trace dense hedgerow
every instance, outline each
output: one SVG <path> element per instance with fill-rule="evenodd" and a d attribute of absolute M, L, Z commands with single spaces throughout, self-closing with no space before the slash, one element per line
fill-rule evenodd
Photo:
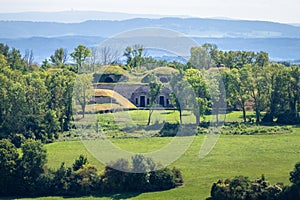
<path fill-rule="evenodd" d="M 7 138 L 0 140 L 0 196 L 53 196 L 57 195 L 62 196 L 100 195 L 103 194 L 121 192 L 134 192 L 157 191 L 170 189 L 182 185 L 183 181 L 181 171 L 176 168 L 171 169 L 162 167 L 156 165 L 151 158 L 147 158 L 142 155 L 137 155 L 133 156 L 131 162 L 124 159 L 120 159 L 107 165 L 104 171 L 99 171 L 96 167 L 89 164 L 87 158 L 82 155 L 73 163 L 72 167 L 66 167 L 64 163 L 56 170 L 45 168 L 46 160 L 46 151 L 40 141 L 27 140 L 21 145 L 22 157 L 16 148 Z"/>

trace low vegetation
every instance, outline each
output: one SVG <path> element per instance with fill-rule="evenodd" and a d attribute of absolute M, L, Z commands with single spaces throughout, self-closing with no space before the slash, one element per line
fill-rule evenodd
<path fill-rule="evenodd" d="M 289 180 L 292 182 L 292 186 L 286 186 L 282 183 L 278 183 L 271 185 L 265 178 L 263 174 L 261 178 L 256 179 L 253 181 L 249 181 L 248 177 L 242 176 L 237 176 L 232 179 L 227 179 L 224 181 L 220 180 L 216 183 L 213 183 L 211 191 L 211 197 L 207 198 L 207 200 L 247 200 L 291 200 L 300 199 L 300 175 L 299 177 L 300 171 L 300 161 L 295 166 L 294 171 L 291 171 Z"/>

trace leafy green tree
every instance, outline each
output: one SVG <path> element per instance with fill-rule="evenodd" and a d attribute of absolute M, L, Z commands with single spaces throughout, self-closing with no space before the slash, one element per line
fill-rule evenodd
<path fill-rule="evenodd" d="M 60 129 L 60 125 L 58 119 L 54 110 L 49 110 L 45 113 L 44 117 L 43 121 L 42 121 L 45 128 L 46 136 L 46 142 L 52 142 L 56 139 L 58 139 L 58 133 Z"/>
<path fill-rule="evenodd" d="M 219 125 L 219 115 L 221 114 L 225 114 L 227 108 L 226 103 L 226 98 L 225 85 L 224 87 L 222 72 L 223 74 L 224 69 L 211 68 L 211 69 L 207 71 L 205 79 L 207 83 L 207 85 L 209 85 L 208 89 L 209 93 L 209 98 L 211 105 L 211 114 L 215 117 L 215 121 L 216 125 Z"/>
<path fill-rule="evenodd" d="M 267 66 L 269 63 L 269 58 L 268 53 L 261 51 L 262 52 L 258 52 L 256 55 L 255 60 L 255 64 L 262 67 L 265 66 Z"/>
<path fill-rule="evenodd" d="M 32 192 L 33 195 L 36 187 L 36 181 L 41 174 L 44 173 L 44 166 L 46 163 L 46 150 L 41 142 L 30 139 L 29 139 L 21 146 L 22 152 L 22 158 L 21 158 L 19 167 L 20 167 L 19 171 L 21 174 L 22 179 L 21 182 L 20 182 L 24 192 Z"/>
<path fill-rule="evenodd" d="M 54 176 L 52 181 L 51 188 L 53 188 L 53 191 L 54 195 L 70 195 L 71 183 L 70 179 L 73 173 L 72 168 L 68 167 L 69 168 L 65 167 L 65 163 L 61 163 L 61 164 L 60 168 L 56 171 L 54 172 Z"/>
<path fill-rule="evenodd" d="M 208 101 L 209 95 L 205 79 L 204 78 L 200 71 L 197 69 L 187 69 L 184 75 L 189 84 L 191 85 L 194 91 L 196 100 L 196 105 L 195 103 L 193 111 L 196 117 L 196 124 L 199 124 L 200 122 L 200 117 L 205 115 L 204 114 L 208 111 L 208 107 L 209 99 Z"/>
<path fill-rule="evenodd" d="M 72 72 L 64 69 L 63 71 L 59 71 L 54 73 L 51 73 L 47 74 L 45 82 L 48 92 L 48 98 L 46 103 L 47 103 L 48 108 L 55 111 L 55 114 L 59 121 L 60 126 L 60 130 L 63 131 L 69 130 L 69 128 L 72 118 L 72 104 L 73 90 L 75 77 L 75 73 Z"/>
<path fill-rule="evenodd" d="M 147 125 L 150 125 L 151 119 L 151 117 L 154 111 L 154 108 L 153 108 L 157 103 L 157 98 L 163 87 L 163 85 L 157 77 L 153 74 L 152 73 L 150 77 L 149 75 L 149 92 L 148 96 L 149 100 L 149 113 L 148 118 Z"/>
<path fill-rule="evenodd" d="M 246 116 L 246 102 L 249 100 L 250 96 L 248 88 L 248 77 L 249 75 L 247 69 L 242 67 L 243 68 L 237 69 L 238 68 L 231 69 L 231 71 L 224 72 L 227 78 L 225 82 L 226 86 L 227 85 L 226 89 L 227 93 L 227 97 L 229 98 L 229 103 L 230 101 L 232 105 L 233 104 L 239 105 L 242 110 L 243 114 L 243 119 L 245 123 L 247 119 Z"/>
<path fill-rule="evenodd" d="M 174 74 L 171 76 L 170 83 L 170 84 L 172 88 L 172 92 L 170 95 L 171 100 L 171 104 L 178 110 L 179 114 L 180 124 L 182 124 L 182 112 L 190 106 L 192 106 L 192 104 L 191 102 L 195 101 L 195 96 L 190 92 L 194 89 L 191 88 L 191 86 L 188 81 L 184 78 L 183 74 Z"/>
<path fill-rule="evenodd" d="M 88 164 L 87 156 L 86 158 L 84 155 L 80 155 L 78 159 L 77 158 L 73 164 L 73 170 L 76 171 L 83 167 L 84 165 Z"/>
<path fill-rule="evenodd" d="M 45 115 L 45 110 L 47 110 L 46 104 L 47 94 L 47 89 L 45 85 L 45 81 L 41 78 L 39 71 L 38 73 L 28 73 L 30 74 L 24 76 L 25 80 L 25 85 L 23 86 L 25 90 L 25 100 L 26 104 L 23 104 L 23 107 L 25 107 L 23 115 L 25 116 L 26 124 L 26 132 L 30 132 L 33 133 L 36 139 L 40 139 L 46 142 L 48 138 L 46 133 L 49 131 L 43 127 L 42 121 Z"/>
<path fill-rule="evenodd" d="M 244 66 L 248 73 L 249 73 L 248 80 L 247 90 L 249 90 L 251 98 L 253 99 L 256 118 L 256 124 L 259 124 L 261 120 L 261 111 L 264 110 L 267 104 L 269 99 L 268 99 L 270 91 L 270 85 L 266 78 L 266 71 L 261 66 L 255 65 L 246 65 Z"/>
<path fill-rule="evenodd" d="M 163 168 L 155 171 L 152 171 L 149 178 L 150 190 L 154 191 L 167 190 L 175 187 L 176 185 L 176 184 L 172 170 L 171 170 L 167 168 Z"/>
<path fill-rule="evenodd" d="M 22 56 L 19 50 L 18 50 L 14 48 L 9 52 L 8 57 L 8 63 L 11 69 L 16 70 L 22 71 L 23 72 L 27 71 L 25 64 L 23 61 Z"/>
<path fill-rule="evenodd" d="M 201 69 L 208 69 L 213 66 L 213 61 L 211 57 L 209 52 L 209 48 L 204 46 L 205 47 L 196 46 L 198 47 L 192 47 L 190 51 L 191 56 L 190 57 L 189 62 L 194 68 Z"/>
<path fill-rule="evenodd" d="M 8 195 L 13 195 L 14 193 L 14 186 L 16 181 L 17 181 L 15 177 L 17 168 L 19 154 L 16 147 L 7 139 L 4 139 L 0 140 L 0 190 L 0 194 L 1 196 Z"/>
<path fill-rule="evenodd" d="M 143 60 L 143 55 L 144 47 L 141 45 L 139 45 L 137 44 L 132 47 L 127 47 L 123 55 L 125 56 L 127 60 L 126 61 L 127 67 L 130 69 L 134 69 L 139 68 Z"/>
<path fill-rule="evenodd" d="M 83 45 L 78 45 L 70 55 L 74 60 L 77 64 L 78 70 L 82 70 L 83 64 L 90 55 L 91 57 L 91 50 L 85 46 Z"/>
<path fill-rule="evenodd" d="M 86 106 L 90 100 L 93 94 L 93 85 L 92 87 L 93 80 L 93 76 L 90 74 L 78 74 L 74 85 L 74 96 L 76 101 L 80 104 L 82 111 L 82 115 L 83 119 L 85 115 L 85 110 Z"/>
<path fill-rule="evenodd" d="M 129 164 L 128 160 L 123 159 L 119 159 L 119 160 L 110 163 L 105 167 L 105 171 L 103 177 L 104 190 L 106 191 L 117 192 L 126 191 L 130 185 L 127 171 L 128 173 L 130 170 Z"/>
<path fill-rule="evenodd" d="M 9 53 L 9 46 L 5 44 L 1 43 L 0 44 L 0 54 L 4 56 L 4 57 L 8 57 Z"/>
<path fill-rule="evenodd" d="M 48 59 L 46 59 L 42 62 L 41 69 L 44 70 L 49 70 L 47 69 L 51 68 L 51 64 L 49 63 Z"/>
<path fill-rule="evenodd" d="M 290 180 L 293 184 L 298 185 L 300 186 L 300 162 L 296 163 L 293 171 L 291 172 L 290 173 Z"/>
<path fill-rule="evenodd" d="M 98 174 L 97 168 L 94 166 L 89 165 L 85 165 L 73 173 L 71 181 L 71 187 L 70 189 L 74 194 L 79 195 L 77 194 L 84 195 L 88 195 L 92 194 L 96 192 L 99 193 L 102 185 L 100 176 Z"/>
<path fill-rule="evenodd" d="M 57 67 L 61 67 L 66 63 L 68 55 L 67 50 L 62 48 L 58 48 L 60 49 L 56 49 L 54 54 L 50 56 L 50 61 Z M 75 56 L 77 56 L 81 54 L 77 53 L 76 55 L 74 53 L 74 57 Z M 80 49 L 75 50 L 76 51 Z M 78 46 L 77 48 L 79 48 Z"/>

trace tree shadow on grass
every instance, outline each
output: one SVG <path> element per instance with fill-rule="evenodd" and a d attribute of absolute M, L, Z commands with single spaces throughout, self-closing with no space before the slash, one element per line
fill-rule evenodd
<path fill-rule="evenodd" d="M 142 193 L 123 193 L 119 194 L 116 194 L 109 196 L 114 200 L 127 199 L 135 197 L 140 195 Z"/>
<path fill-rule="evenodd" d="M 63 196 L 64 199 L 79 198 L 89 197 L 104 198 L 112 198 L 110 199 L 114 200 L 129 199 L 140 195 L 142 193 L 134 192 L 128 193 L 130 192 L 126 193 L 119 193 L 113 194 L 115 193 L 107 194 L 98 194 L 97 196 L 97 194 L 89 196 Z"/>

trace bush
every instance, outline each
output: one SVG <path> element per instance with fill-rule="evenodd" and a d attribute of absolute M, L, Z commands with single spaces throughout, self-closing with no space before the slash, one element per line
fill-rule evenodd
<path fill-rule="evenodd" d="M 172 123 L 166 122 L 161 130 L 160 129 L 159 135 L 163 137 L 173 137 L 177 135 L 179 128 L 180 124 L 178 123 Z"/>
<path fill-rule="evenodd" d="M 158 170 L 155 170 L 157 167 L 151 158 L 147 158 L 142 155 L 136 155 L 132 157 L 132 161 L 130 164 L 127 160 L 121 159 L 111 163 L 106 168 L 103 177 L 103 184 L 105 191 L 120 192 L 134 192 L 157 191 L 170 189 L 183 184 L 183 181 L 180 169 L 174 168 L 171 170 L 167 168 L 163 168 Z M 133 167 L 128 167 L 131 165 Z"/>
<path fill-rule="evenodd" d="M 150 174 L 149 181 L 149 190 L 153 191 L 166 190 L 173 188 L 176 186 L 175 180 L 173 172 L 169 169 L 168 168 L 164 168 L 156 171 L 152 171 Z"/>
<path fill-rule="evenodd" d="M 238 176 L 232 179 L 226 179 L 224 182 L 220 179 L 217 183 L 213 183 L 211 191 L 211 197 L 207 198 L 209 200 L 252 200 L 273 200 L 278 199 L 282 191 L 283 185 L 281 184 L 269 185 L 262 174 L 262 177 L 252 181 L 249 180 L 248 177 L 242 176 Z"/>

